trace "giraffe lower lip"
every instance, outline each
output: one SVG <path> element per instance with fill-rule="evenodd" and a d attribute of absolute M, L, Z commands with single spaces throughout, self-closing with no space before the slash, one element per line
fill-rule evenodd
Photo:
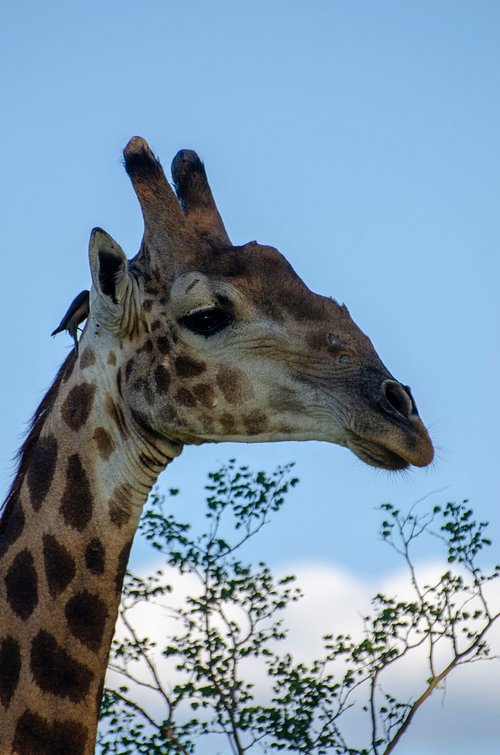
<path fill-rule="evenodd" d="M 355 438 L 349 443 L 349 447 L 357 457 L 369 465 L 379 468 L 395 471 L 407 469 L 410 465 L 408 461 L 396 453 L 384 447 L 360 438 Z"/>

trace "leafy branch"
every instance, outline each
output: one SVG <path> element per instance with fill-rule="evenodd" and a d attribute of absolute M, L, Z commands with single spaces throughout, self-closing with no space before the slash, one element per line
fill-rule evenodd
<path fill-rule="evenodd" d="M 500 566 L 486 573 L 478 562 L 483 549 L 491 544 L 485 534 L 486 522 L 476 522 L 467 502 L 451 503 L 420 514 L 416 506 L 405 514 L 391 504 L 383 504 L 382 539 L 399 555 L 407 569 L 411 594 L 409 601 L 379 593 L 373 598 L 371 611 L 361 619 L 361 635 L 333 634 L 325 636 L 323 657 L 306 664 L 279 650 L 287 635 L 283 619 L 285 609 L 302 595 L 290 575 L 277 580 L 265 564 L 247 565 L 237 555 L 281 507 L 289 490 L 298 483 L 287 466 L 269 474 L 251 472 L 232 461 L 208 477 L 205 533 L 198 535 L 164 510 L 165 499 L 155 493 L 140 525 L 142 535 L 176 573 L 192 575 L 196 586 L 176 609 L 169 598 L 172 590 L 161 571 L 145 579 L 127 574 L 120 614 L 122 635 L 113 641 L 110 668 L 119 684 L 105 691 L 98 742 L 99 753 L 194 753 L 199 738 L 222 734 L 233 753 L 284 751 L 316 755 L 386 755 L 393 752 L 426 700 L 458 666 L 494 657 L 485 638 L 500 614 L 489 606 L 485 585 L 499 576 Z M 402 700 L 384 688 L 389 670 L 417 651 L 425 653 L 426 669 L 420 688 L 410 699 Z M 134 610 L 146 603 L 160 605 L 175 621 L 176 627 L 159 650 L 151 640 L 140 635 L 134 624 Z M 444 546 L 449 568 L 429 585 L 421 580 L 414 553 L 416 541 L 429 534 Z M 366 716 L 363 745 L 348 742 L 345 724 L 347 712 Z M 267 681 L 267 692 L 250 680 L 256 667 Z M 163 678 L 160 662 L 173 664 L 169 682 Z"/>

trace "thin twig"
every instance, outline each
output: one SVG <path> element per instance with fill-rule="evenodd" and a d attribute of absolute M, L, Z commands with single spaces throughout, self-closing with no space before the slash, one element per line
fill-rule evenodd
<path fill-rule="evenodd" d="M 385 750 L 383 755 L 390 755 L 408 728 L 415 714 L 425 701 L 439 685 L 442 680 L 446 678 L 453 669 L 462 662 L 463 664 L 465 658 L 477 648 L 484 636 L 494 623 L 500 616 L 500 611 L 488 622 L 469 647 L 454 657 L 441 673 L 434 676 L 424 691 L 411 707 L 409 712 L 404 722 Z"/>

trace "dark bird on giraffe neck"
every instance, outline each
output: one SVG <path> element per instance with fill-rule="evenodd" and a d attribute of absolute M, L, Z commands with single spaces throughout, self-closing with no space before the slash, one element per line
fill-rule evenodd
<path fill-rule="evenodd" d="M 76 354 L 78 354 L 78 326 L 89 316 L 89 290 L 83 290 L 72 301 L 58 326 L 51 334 L 53 336 L 65 330 L 70 334 L 74 341 Z"/>

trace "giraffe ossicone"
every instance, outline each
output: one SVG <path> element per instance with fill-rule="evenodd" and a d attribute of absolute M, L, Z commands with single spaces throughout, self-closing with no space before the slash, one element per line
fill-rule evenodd
<path fill-rule="evenodd" d="M 144 219 L 144 237 L 138 254 L 130 261 L 116 241 L 100 228 L 92 232 L 89 251 L 92 282 L 88 312 L 86 296 L 74 301 L 57 330 L 68 329 L 76 339 L 76 327 L 88 316 L 78 347 L 72 350 L 39 407 L 21 451 L 19 466 L 0 520 L 0 753 L 89 755 L 94 748 L 100 698 L 128 555 L 144 503 L 161 470 L 189 443 L 229 441 L 325 440 L 348 448 L 370 465 L 393 470 L 430 464 L 434 450 L 409 389 L 394 379 L 342 304 L 310 292 L 278 250 L 252 242 L 233 247 L 214 201 L 203 165 L 194 151 L 181 150 L 171 166 L 177 198 L 145 140 L 135 136 L 124 149 L 125 166 L 138 198 Z"/>

